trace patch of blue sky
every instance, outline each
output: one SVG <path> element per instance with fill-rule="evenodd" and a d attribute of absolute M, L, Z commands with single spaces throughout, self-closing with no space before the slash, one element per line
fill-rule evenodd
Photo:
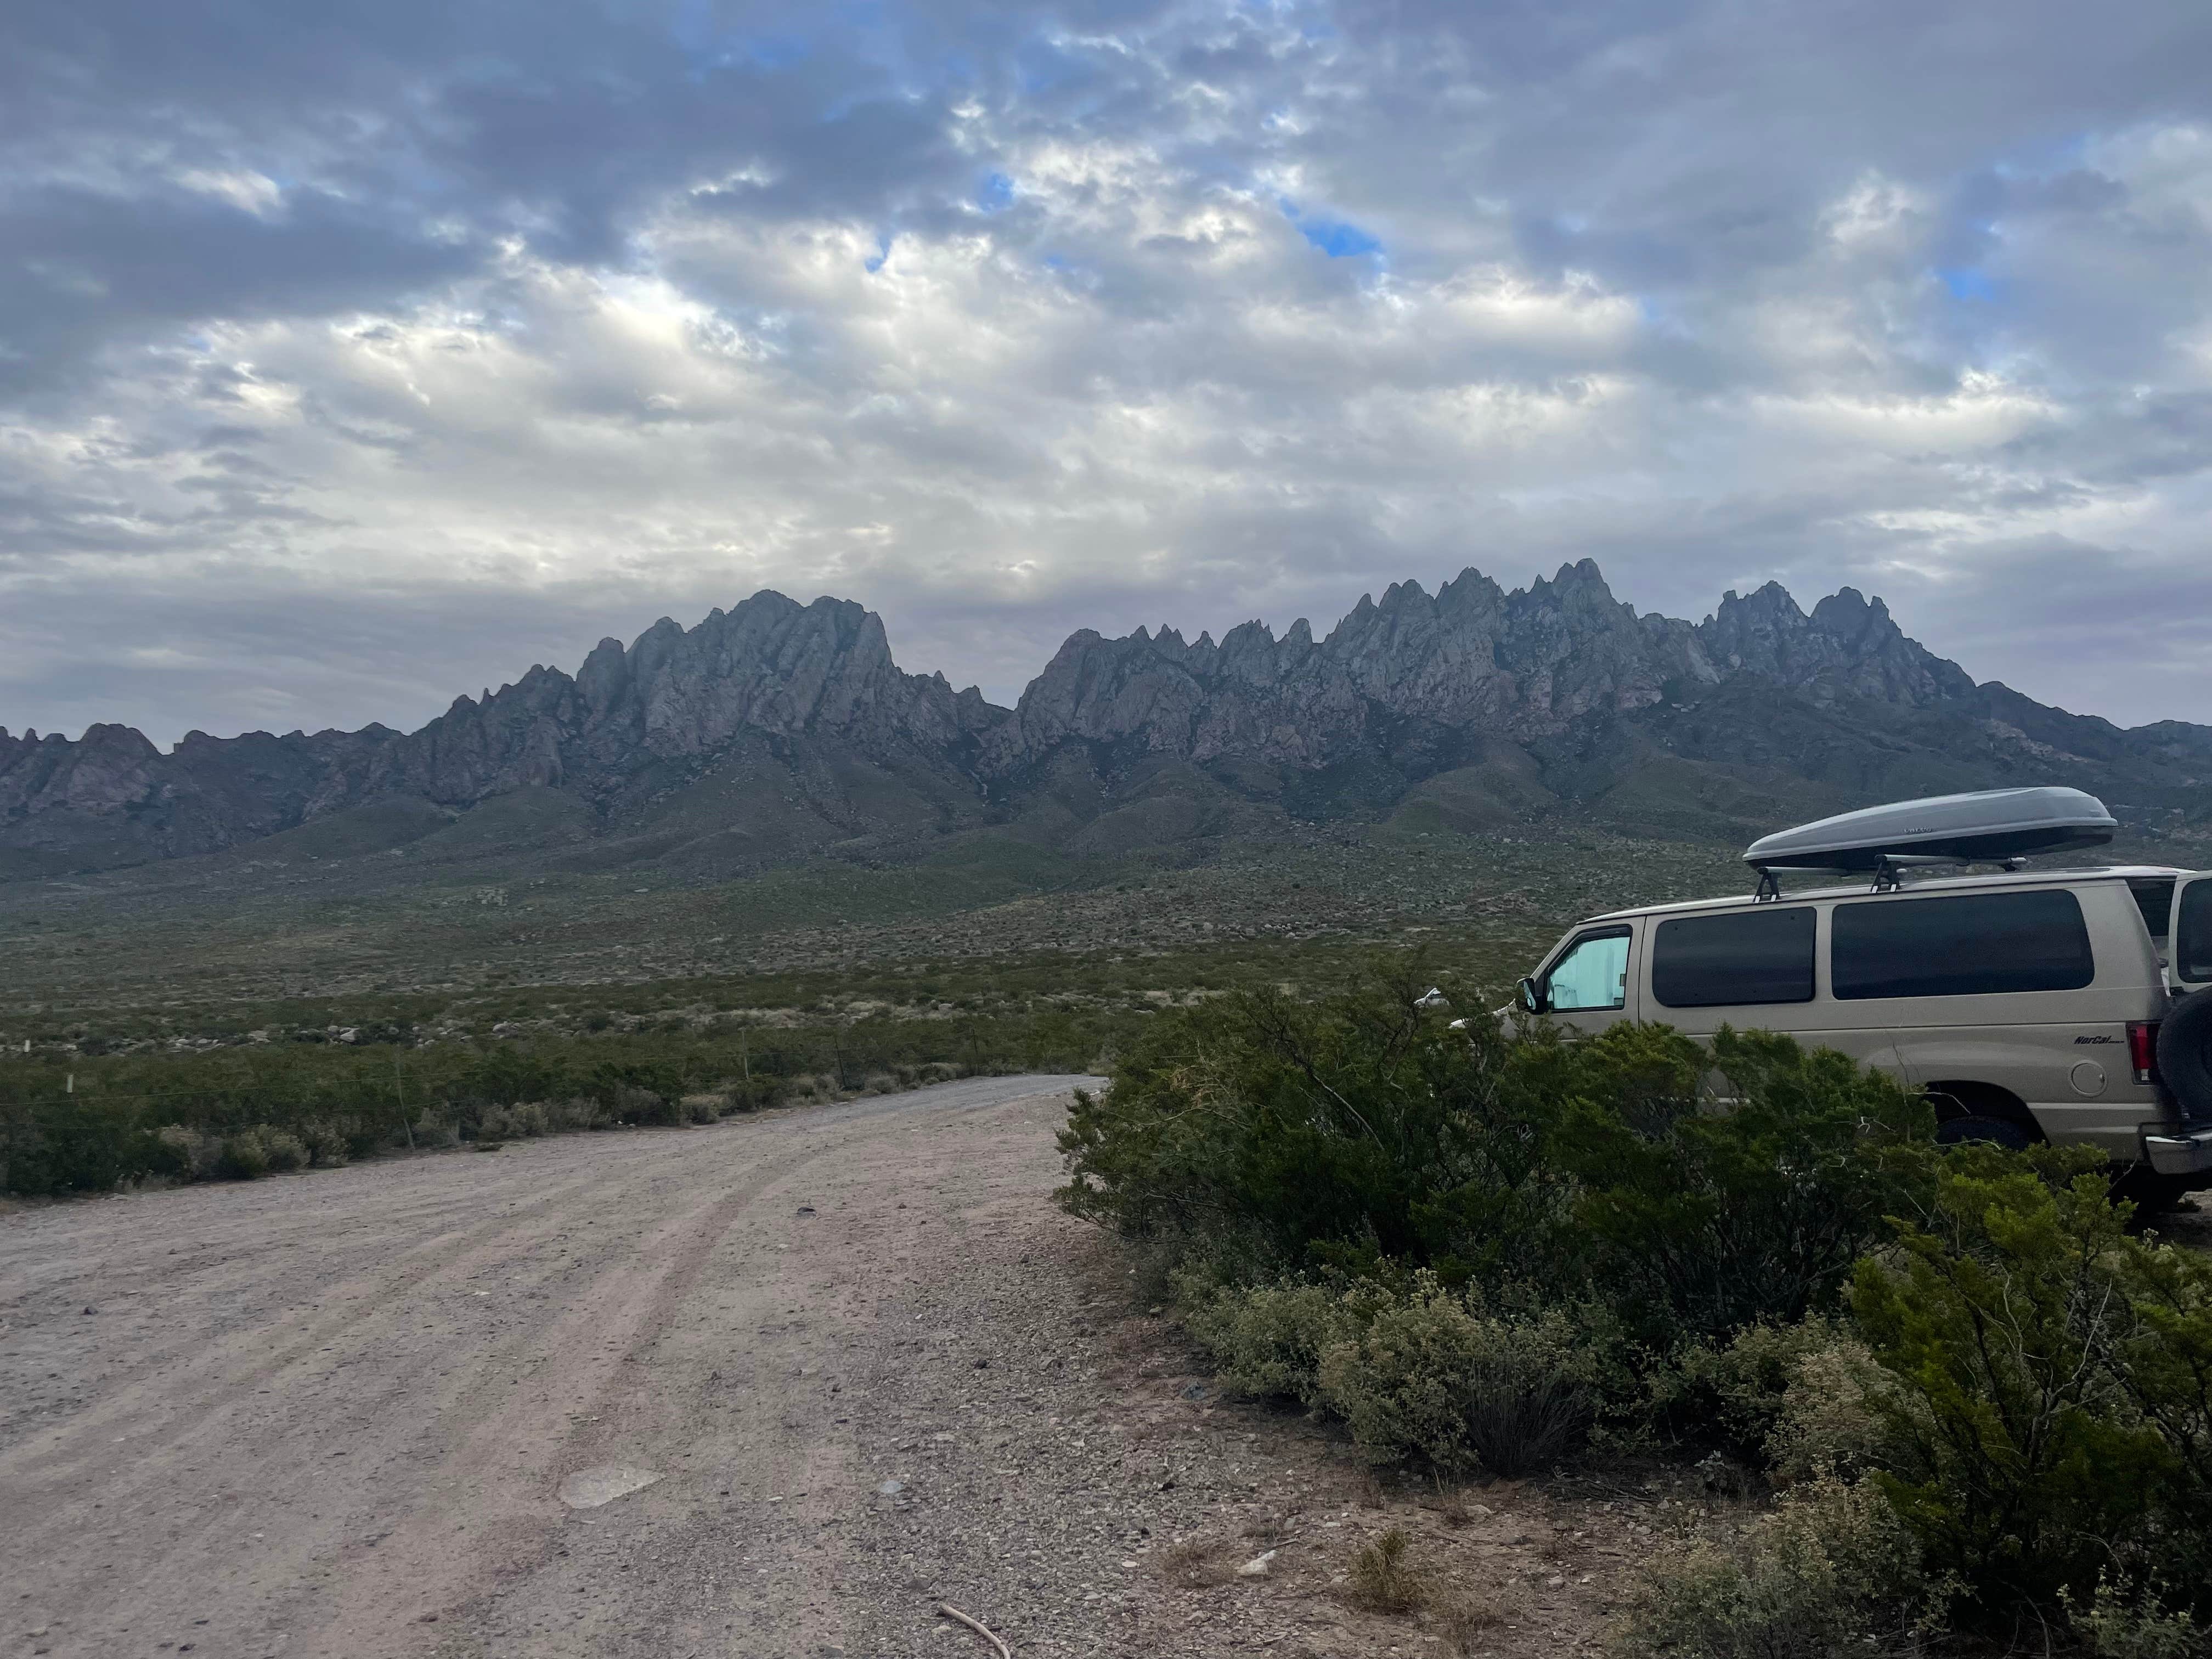
<path fill-rule="evenodd" d="M 994 171 L 985 175 L 978 186 L 974 204 L 981 211 L 988 214 L 1000 212 L 1011 206 L 1014 197 L 1014 183 L 1006 174 Z"/>
<path fill-rule="evenodd" d="M 1936 273 L 1953 298 L 1961 301 L 1994 302 L 1999 296 L 1998 284 L 1984 272 L 1971 267 L 1941 268 Z"/>
<path fill-rule="evenodd" d="M 1379 238 L 1349 222 L 1319 216 L 1308 217 L 1291 198 L 1278 198 L 1279 210 L 1297 226 L 1304 238 L 1333 258 L 1381 253 L 1384 248 Z"/>
<path fill-rule="evenodd" d="M 1312 245 L 1332 258 L 1358 257 L 1382 252 L 1383 246 L 1380 240 L 1370 233 L 1347 222 L 1317 218 L 1296 220 L 1301 234 Z"/>
<path fill-rule="evenodd" d="M 876 252 L 864 260 L 864 269 L 872 275 L 879 270 L 887 260 L 894 238 L 892 233 L 885 232 L 878 234 Z"/>

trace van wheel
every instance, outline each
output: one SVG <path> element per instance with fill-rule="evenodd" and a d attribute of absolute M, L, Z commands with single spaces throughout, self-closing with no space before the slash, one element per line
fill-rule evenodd
<path fill-rule="evenodd" d="M 1938 1145 L 1951 1146 L 1971 1143 L 1991 1144 L 2011 1151 L 2024 1151 L 2033 1144 L 2033 1138 L 2021 1125 L 2002 1119 L 1989 1116 L 1967 1115 L 1950 1119 L 1937 1125 L 1935 1139 Z"/>
<path fill-rule="evenodd" d="M 2180 1000 L 2169 1009 L 2160 1024 L 2157 1052 L 2160 1076 L 2190 1119 L 2212 1115 L 2212 990 L 2203 990 Z"/>

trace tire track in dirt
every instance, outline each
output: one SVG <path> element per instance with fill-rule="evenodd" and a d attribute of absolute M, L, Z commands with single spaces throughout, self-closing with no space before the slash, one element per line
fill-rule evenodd
<path fill-rule="evenodd" d="M 625 1652 L 626 1632 L 735 1626 L 764 1594 L 788 1601 L 793 1629 L 836 1630 L 814 1567 L 771 1583 L 709 1577 L 703 1601 L 591 1547 L 615 1540 L 614 1514 L 573 1515 L 554 1496 L 561 1475 L 595 1461 L 646 1462 L 669 1479 L 616 1507 L 653 1532 L 708 1536 L 738 1518 L 717 1500 L 725 1491 L 769 1507 L 771 1485 L 837 1494 L 848 1457 L 796 1401 L 825 1322 L 848 1344 L 866 1341 L 866 1261 L 793 1251 L 791 1189 L 848 1192 L 863 1171 L 869 1204 L 894 1205 L 904 1135 L 969 1136 L 1001 1106 L 1059 1080 L 992 1079 L 706 1128 L 533 1142 L 490 1157 L 453 1156 L 28 1212 L 0 1222 L 0 1393 L 27 1404 L 0 1421 L 0 1505 L 10 1516 L 15 1614 L 57 1655 L 179 1651 L 402 1655 L 447 1645 L 508 1588 L 555 1581 L 571 1560 L 587 1575 L 582 1599 L 617 1616 L 542 1626 L 527 1652 Z"/>

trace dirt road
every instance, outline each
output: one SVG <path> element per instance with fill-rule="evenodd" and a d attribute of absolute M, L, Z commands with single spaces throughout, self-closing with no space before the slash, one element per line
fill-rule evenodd
<path fill-rule="evenodd" d="M 963 1218 L 1012 1182 L 1036 1190 L 1066 1079 L 989 1079 L 708 1129 L 584 1137 L 34 1212 L 0 1222 L 0 1486 L 11 1638 L 62 1655 L 169 1651 L 365 1655 L 426 1652 L 459 1638 L 486 1651 L 817 1654 L 845 1645 L 834 1525 L 884 1499 L 857 1447 L 855 1378 L 899 1316 L 898 1292 L 926 1261 L 949 1271 Z M 657 1484 L 592 1510 L 563 1503 L 563 1478 L 611 1465 L 657 1474 Z"/>
<path fill-rule="evenodd" d="M 1571 1530 L 1534 1491 L 1443 1532 L 1414 1493 L 1392 1502 L 1320 1430 L 1220 1400 L 1192 1355 L 1130 1299 L 1127 1264 L 1049 1204 L 1069 1078 L 995 1079 L 698 1128 L 605 1133 L 15 1212 L 0 1229 L 0 1656 L 635 1656 L 849 1659 L 988 1652 L 933 1612 L 940 1599 L 977 1613 L 1030 1656 L 1440 1653 L 1435 1635 L 1346 1611 L 1336 1592 L 1349 1548 L 1387 1523 L 1415 1528 L 1431 1559 L 1504 1591 L 1496 1652 L 1555 1651 L 1589 1634 L 1601 1591 L 1553 1543 Z M 1194 1539 L 1214 1553 L 1193 1573 L 1167 1547 Z M 1237 1579 L 1231 1568 L 1273 1547 L 1265 1575 Z"/>

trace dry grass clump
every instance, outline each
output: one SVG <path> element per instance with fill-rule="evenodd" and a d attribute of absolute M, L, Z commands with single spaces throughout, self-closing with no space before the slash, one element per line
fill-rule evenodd
<path fill-rule="evenodd" d="M 1349 1605 L 1366 1612 L 1401 1615 L 1415 1611 L 1427 1601 L 1430 1588 L 1425 1577 L 1407 1559 L 1410 1539 L 1402 1528 L 1393 1527 L 1357 1550 L 1352 1563 L 1344 1598 Z"/>
<path fill-rule="evenodd" d="M 1502 1615 L 1494 1604 L 1463 1589 L 1432 1597 L 1428 1605 L 1437 1634 L 1442 1638 L 1448 1652 L 1456 1656 L 1470 1656 L 1476 1652 L 1482 1638 L 1501 1622 Z"/>
<path fill-rule="evenodd" d="M 1169 1583 L 1178 1588 L 1190 1589 L 1217 1588 L 1235 1582 L 1237 1565 L 1227 1544 L 1224 1540 L 1194 1538 L 1174 1544 L 1162 1553 L 1159 1570 Z"/>

